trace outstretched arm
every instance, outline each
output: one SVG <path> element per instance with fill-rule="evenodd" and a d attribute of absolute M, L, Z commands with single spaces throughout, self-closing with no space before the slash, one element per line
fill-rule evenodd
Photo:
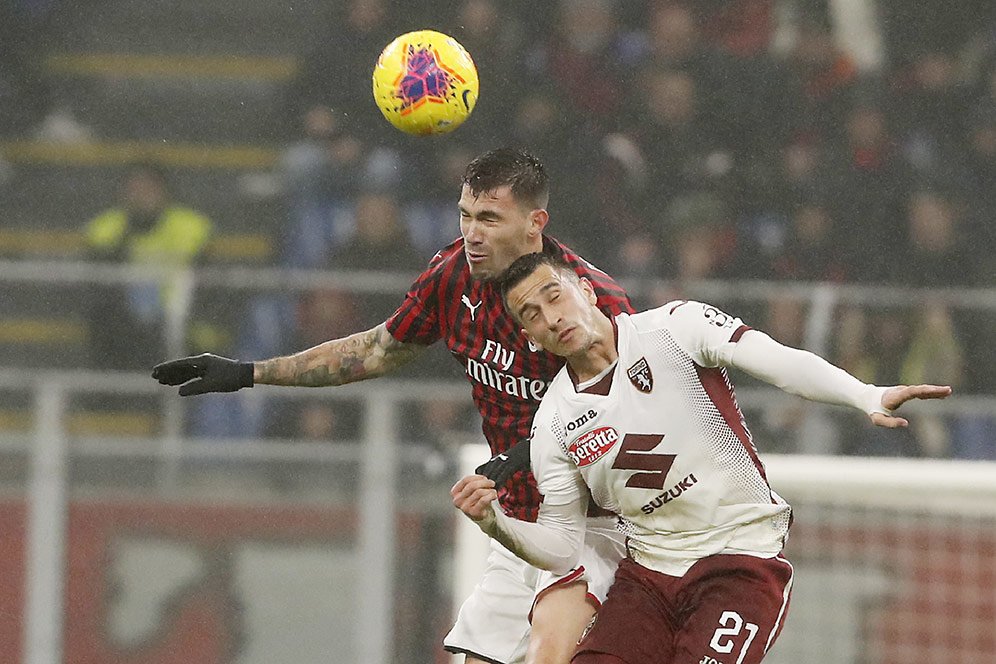
<path fill-rule="evenodd" d="M 730 365 L 745 371 L 759 379 L 774 385 L 788 392 L 811 400 L 855 407 L 868 414 L 875 425 L 891 428 L 907 426 L 908 422 L 902 418 L 893 416 L 891 412 L 910 399 L 929 399 L 944 398 L 951 394 L 951 387 L 928 385 L 882 387 L 866 384 L 813 353 L 780 344 L 762 332 L 751 330 L 743 334 L 732 354 Z"/>
<path fill-rule="evenodd" d="M 253 363 L 234 360 L 206 353 L 160 363 L 153 368 L 152 376 L 164 385 L 180 386 L 179 393 L 182 397 L 213 392 L 230 392 L 258 384 L 316 387 L 340 385 L 383 375 L 409 362 L 423 352 L 425 347 L 417 344 L 399 342 L 388 331 L 384 323 L 370 330 L 339 339 L 326 342 L 293 355 Z"/>
<path fill-rule="evenodd" d="M 380 376 L 390 372 L 408 363 L 418 356 L 426 347 L 421 345 L 396 341 L 383 323 L 374 328 L 339 339 L 328 341 L 293 355 L 255 362 L 253 371 L 254 383 L 261 384 L 316 387 L 340 385 Z"/>

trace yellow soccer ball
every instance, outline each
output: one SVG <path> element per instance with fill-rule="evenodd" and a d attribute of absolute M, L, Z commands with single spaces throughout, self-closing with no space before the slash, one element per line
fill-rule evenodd
<path fill-rule="evenodd" d="M 469 117 L 477 101 L 479 86 L 478 74 L 471 56 L 455 39 L 437 31 L 421 30 L 401 35 L 388 44 L 378 58 L 372 76 L 374 99 L 386 119 L 397 128 L 410 134 L 423 135 L 447 133 L 458 127 Z"/>

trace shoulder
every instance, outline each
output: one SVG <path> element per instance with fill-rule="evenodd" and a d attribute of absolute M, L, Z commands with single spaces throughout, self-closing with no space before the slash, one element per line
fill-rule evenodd
<path fill-rule="evenodd" d="M 87 226 L 87 242 L 93 246 L 105 246 L 119 242 L 127 226 L 127 216 L 123 209 L 117 208 L 112 208 L 101 213 L 90 221 Z"/>
<path fill-rule="evenodd" d="M 544 235 L 544 251 L 560 257 L 573 268 L 578 275 L 589 278 L 594 277 L 600 280 L 607 280 L 611 281 L 611 278 L 603 271 L 558 240 L 550 236 Z"/>
<path fill-rule="evenodd" d="M 205 228 L 211 226 L 211 221 L 207 216 L 198 211 L 188 207 L 176 205 L 168 207 L 165 213 L 165 218 L 169 223 L 182 225 L 190 227 L 200 227 Z"/>
<path fill-rule="evenodd" d="M 691 300 L 675 300 L 658 307 L 646 310 L 625 318 L 640 332 L 664 329 L 674 332 L 680 333 L 702 327 L 729 327 L 735 319 L 711 305 Z"/>
<path fill-rule="evenodd" d="M 469 276 L 469 271 L 463 249 L 463 238 L 458 238 L 435 253 L 419 277 L 419 282 L 434 281 L 432 282 L 446 281 L 465 274 Z"/>

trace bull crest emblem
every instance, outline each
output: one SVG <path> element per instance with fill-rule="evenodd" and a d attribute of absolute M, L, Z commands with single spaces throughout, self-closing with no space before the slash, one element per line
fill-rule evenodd
<path fill-rule="evenodd" d="M 645 358 L 641 357 L 637 362 L 627 369 L 627 375 L 634 386 L 640 391 L 644 393 L 651 393 L 653 386 L 653 378 L 651 370 Z"/>

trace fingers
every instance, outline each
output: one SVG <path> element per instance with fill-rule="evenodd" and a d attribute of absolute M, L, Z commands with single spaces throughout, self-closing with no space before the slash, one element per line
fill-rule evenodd
<path fill-rule="evenodd" d="M 473 519 L 478 520 L 484 517 L 490 508 L 491 502 L 498 498 L 494 482 L 485 477 L 478 475 L 470 475 L 459 480 L 451 489 L 453 505 Z"/>
<path fill-rule="evenodd" d="M 161 384 L 175 386 L 186 382 L 189 380 L 202 376 L 204 372 L 204 367 L 198 364 L 194 358 L 183 358 L 157 364 L 152 371 L 152 377 L 160 382 Z"/>
<path fill-rule="evenodd" d="M 953 389 L 949 386 L 942 386 L 922 384 L 909 386 L 896 386 L 889 389 L 882 396 L 882 406 L 889 410 L 894 410 L 911 399 L 942 399 L 951 395 Z"/>
<path fill-rule="evenodd" d="M 211 391 L 207 386 L 202 378 L 198 378 L 180 386 L 179 391 L 179 396 L 190 396 L 204 394 Z"/>
<path fill-rule="evenodd" d="M 908 426 L 908 421 L 904 418 L 888 415 L 881 413 L 872 413 L 870 416 L 872 423 L 878 426 L 886 428 L 902 428 Z"/>
<path fill-rule="evenodd" d="M 952 388 L 949 386 L 923 385 L 919 385 L 910 387 L 914 392 L 911 398 L 924 399 L 940 399 L 948 397 L 952 394 Z"/>

